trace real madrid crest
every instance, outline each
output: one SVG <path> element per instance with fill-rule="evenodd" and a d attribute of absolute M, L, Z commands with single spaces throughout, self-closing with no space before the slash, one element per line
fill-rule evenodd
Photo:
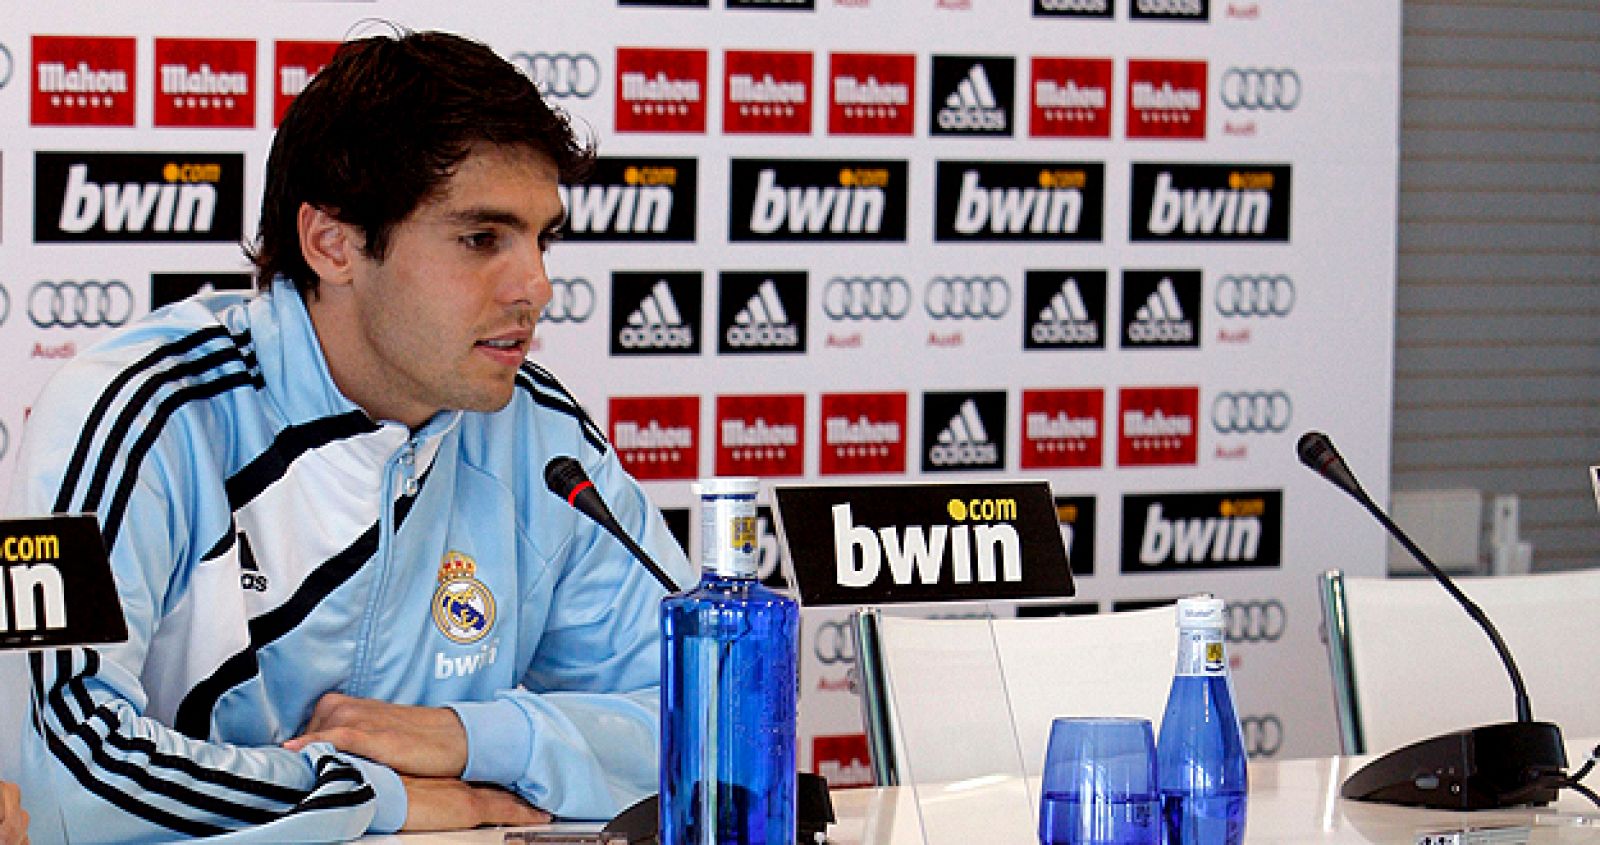
<path fill-rule="evenodd" d="M 456 643 L 468 644 L 482 639 L 494 624 L 496 610 L 493 596 L 485 585 L 475 578 L 476 564 L 472 559 L 459 551 L 451 550 L 446 553 L 442 559 L 438 575 L 439 585 L 432 598 L 432 614 L 439 631 Z"/>

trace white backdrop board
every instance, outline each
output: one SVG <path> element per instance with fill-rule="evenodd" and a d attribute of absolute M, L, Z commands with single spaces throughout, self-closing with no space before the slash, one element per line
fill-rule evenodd
<path fill-rule="evenodd" d="M 0 30 L 0 483 L 7 483 L 29 401 L 59 362 L 163 301 L 202 286 L 246 283 L 237 238 L 253 231 L 274 117 L 338 40 L 395 25 L 469 33 L 525 68 L 599 141 L 604 162 L 595 184 L 565 191 L 574 230 L 549 258 L 557 292 L 533 353 L 582 398 L 663 508 L 691 508 L 690 478 L 717 473 L 861 483 L 909 478 L 1047 478 L 1054 486 L 1078 571 L 1079 608 L 1106 610 L 1208 589 L 1231 601 L 1236 682 L 1254 754 L 1324 754 L 1336 748 L 1312 577 L 1331 565 L 1362 575 L 1382 572 L 1383 537 L 1358 509 L 1294 462 L 1292 443 L 1308 427 L 1330 431 L 1379 498 L 1388 490 L 1395 268 L 1399 2 L 1261 0 L 532 0 L 451 4 L 380 0 L 370 3 L 272 2 L 206 9 L 176 2 L 23 4 Z M 804 645 L 801 760 L 843 783 L 866 776 L 848 644 L 835 615 L 809 614 Z"/>

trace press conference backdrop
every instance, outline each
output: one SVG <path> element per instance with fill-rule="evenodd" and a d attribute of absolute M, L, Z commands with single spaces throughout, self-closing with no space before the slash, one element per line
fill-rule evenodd
<path fill-rule="evenodd" d="M 369 19 L 474 34 L 535 77 L 552 99 L 601 139 L 602 162 L 592 184 L 563 189 L 572 231 L 550 256 L 555 292 L 534 353 L 582 398 L 691 547 L 691 478 L 718 473 L 837 483 L 1042 477 L 1053 484 L 1080 591 L 1066 612 L 1110 611 L 1207 589 L 1228 598 L 1237 687 L 1254 754 L 1329 753 L 1335 744 L 1312 587 L 1313 573 L 1330 566 L 1377 575 L 1385 546 L 1358 509 L 1294 463 L 1291 444 L 1305 427 L 1330 431 L 1380 496 L 1388 486 L 1394 304 L 1399 8 L 1395 0 L 1314 3 L 1267 0 L 647 0 L 446 4 L 382 0 L 370 3 L 274 2 L 194 13 L 188 3 L 24 4 L 0 32 L 0 369 L 0 482 L 9 476 L 29 400 L 53 370 L 106 332 L 198 288 L 248 285 L 236 242 L 254 230 L 266 151 L 279 114 L 342 37 L 385 29 Z M 868 778 L 848 640 L 836 614 L 809 613 L 804 636 L 801 759 L 841 784 Z M 766 564 L 776 568 L 776 539 L 765 534 Z"/>

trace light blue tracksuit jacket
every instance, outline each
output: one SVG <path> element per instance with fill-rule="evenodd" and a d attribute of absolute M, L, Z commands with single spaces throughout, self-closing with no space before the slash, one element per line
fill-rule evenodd
<path fill-rule="evenodd" d="M 126 645 L 49 653 L 32 659 L 25 679 L 42 705 L 42 725 L 23 728 L 21 780 L 36 842 L 60 839 L 64 824 L 73 842 L 160 841 L 207 834 L 252 841 L 335 840 L 398 828 L 405 816 L 405 794 L 395 771 L 319 744 L 296 754 L 277 745 L 303 731 L 318 697 L 330 691 L 406 704 L 451 706 L 466 726 L 470 752 L 465 779 L 503 784 L 559 817 L 604 818 L 655 789 L 657 779 L 660 587 L 618 544 L 546 490 L 542 468 L 556 454 L 578 457 L 620 520 L 681 584 L 691 583 L 690 567 L 655 509 L 569 392 L 542 369 L 524 365 L 510 406 L 496 413 L 443 413 L 415 432 L 398 423 L 376 423 L 335 389 L 300 295 L 282 281 L 265 296 L 212 295 L 172 305 L 75 358 L 50 381 L 27 423 L 9 509 L 14 513 L 91 512 L 100 520 L 130 631 Z"/>

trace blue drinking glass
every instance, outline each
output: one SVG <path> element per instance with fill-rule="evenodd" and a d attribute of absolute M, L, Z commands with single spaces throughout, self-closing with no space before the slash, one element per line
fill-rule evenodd
<path fill-rule="evenodd" d="M 1058 718 L 1053 720 L 1041 786 L 1040 840 L 1043 845 L 1160 845 L 1161 832 L 1154 737 L 1150 720 L 1139 718 Z"/>

